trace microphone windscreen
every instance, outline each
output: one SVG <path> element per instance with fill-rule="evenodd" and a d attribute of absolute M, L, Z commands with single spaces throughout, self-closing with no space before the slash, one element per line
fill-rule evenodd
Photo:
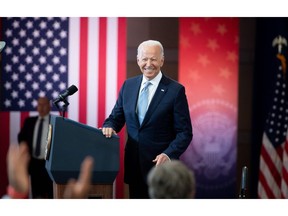
<path fill-rule="evenodd" d="M 68 95 L 73 95 L 76 91 L 77 93 L 78 89 L 75 85 L 71 85 L 67 90 L 68 91 Z"/>

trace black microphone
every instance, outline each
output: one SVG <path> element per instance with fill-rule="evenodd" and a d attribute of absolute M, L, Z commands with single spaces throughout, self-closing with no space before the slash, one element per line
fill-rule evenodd
<path fill-rule="evenodd" d="M 247 184 L 247 175 L 248 169 L 245 165 L 242 169 L 241 185 L 240 191 L 239 198 L 246 198 Z"/>
<path fill-rule="evenodd" d="M 65 92 L 59 95 L 57 99 L 52 102 L 55 104 L 56 104 L 61 101 L 64 101 L 65 102 L 67 97 L 74 94 L 74 93 L 78 91 L 78 89 L 75 85 L 71 85 Z"/>

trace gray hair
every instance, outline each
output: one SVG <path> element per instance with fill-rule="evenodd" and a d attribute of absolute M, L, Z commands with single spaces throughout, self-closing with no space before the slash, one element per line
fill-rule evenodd
<path fill-rule="evenodd" d="M 166 162 L 157 166 L 153 167 L 149 173 L 147 181 L 149 189 L 149 194 L 150 198 L 161 199 L 175 199 L 194 198 L 195 194 L 196 186 L 194 174 L 184 163 L 179 160 L 173 160 L 170 162 Z"/>
<path fill-rule="evenodd" d="M 140 56 L 140 52 L 141 53 L 144 46 L 157 46 L 159 47 L 161 52 L 161 56 L 164 57 L 164 49 L 162 45 L 159 41 L 153 40 L 148 40 L 143 42 L 138 46 L 137 53 L 137 58 L 141 57 Z"/>

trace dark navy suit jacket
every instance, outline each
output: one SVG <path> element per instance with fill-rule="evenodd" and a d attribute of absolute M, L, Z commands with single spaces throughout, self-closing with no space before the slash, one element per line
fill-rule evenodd
<path fill-rule="evenodd" d="M 104 122 L 103 127 L 111 127 L 118 133 L 126 123 L 128 139 L 125 147 L 124 172 L 125 183 L 131 183 L 136 181 L 133 177 L 136 169 L 140 169 L 145 181 L 148 173 L 155 164 L 151 161 L 159 154 L 164 153 L 172 159 L 178 159 L 182 153 L 186 150 L 191 141 L 193 136 L 192 131 L 192 127 L 187 99 L 184 86 L 177 82 L 163 75 L 152 99 L 141 126 L 140 126 L 136 112 L 137 100 L 142 79 L 142 75 L 132 78 L 126 80 L 123 85 L 116 103 L 110 115 Z M 136 165 L 140 163 L 140 168 Z"/>
<path fill-rule="evenodd" d="M 29 117 L 25 119 L 24 124 L 20 131 L 18 135 L 18 140 L 19 144 L 22 141 L 26 141 L 28 145 L 31 158 L 30 160 L 29 167 L 29 173 L 31 178 L 32 194 L 32 198 L 53 198 L 53 181 L 51 180 L 45 167 L 45 160 L 40 160 L 32 157 L 33 145 L 33 136 L 34 130 L 38 117 L 39 116 L 34 116 L 36 117 Z"/>

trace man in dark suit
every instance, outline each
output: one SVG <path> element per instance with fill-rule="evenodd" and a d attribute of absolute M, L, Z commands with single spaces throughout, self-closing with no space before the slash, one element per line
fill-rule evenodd
<path fill-rule="evenodd" d="M 187 99 L 184 86 L 177 82 L 165 76 L 160 70 L 164 62 L 164 49 L 160 42 L 152 40 L 148 40 L 140 44 L 138 48 L 137 59 L 138 66 L 143 74 L 126 80 L 123 85 L 116 103 L 111 113 L 104 123 L 102 129 L 103 134 L 108 138 L 120 131 L 126 123 L 127 132 L 128 136 L 125 148 L 124 167 L 124 179 L 125 183 L 129 184 L 129 194 L 130 198 L 149 198 L 147 183 L 147 175 L 151 168 L 172 159 L 179 159 L 180 155 L 186 150 L 192 139 L 192 127 Z M 141 103 L 145 90 L 146 88 L 148 104 Z"/>
<path fill-rule="evenodd" d="M 50 115 L 49 114 L 51 107 L 49 99 L 45 97 L 40 97 L 38 100 L 37 110 L 40 116 L 30 117 L 26 118 L 23 126 L 18 136 L 18 143 L 25 141 L 28 145 L 30 155 L 31 159 L 29 165 L 29 170 L 31 185 L 32 198 L 53 198 L 53 183 L 49 176 L 45 167 L 45 156 L 46 140 L 48 131 L 49 119 Z"/>

